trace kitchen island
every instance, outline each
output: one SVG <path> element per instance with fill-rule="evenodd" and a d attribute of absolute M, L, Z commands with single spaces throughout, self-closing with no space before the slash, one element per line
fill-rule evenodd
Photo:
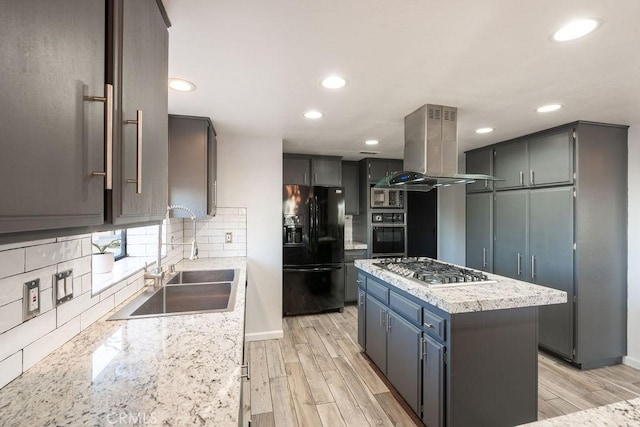
<path fill-rule="evenodd" d="M 431 426 L 464 426 L 468 425 L 509 426 L 537 420 L 537 332 L 538 306 L 566 303 L 567 297 L 565 292 L 491 274 L 465 270 L 467 274 L 479 276 L 478 282 L 431 285 L 403 275 L 408 273 L 401 268 L 395 273 L 377 260 L 355 260 L 358 271 L 358 341 L 372 361 L 376 364 L 425 424 Z M 436 262 L 437 266 L 460 268 L 449 264 Z M 422 257 L 419 262 L 433 262 Z"/>
<path fill-rule="evenodd" d="M 185 260 L 175 266 L 178 270 L 235 269 L 239 272 L 234 305 L 232 311 L 112 321 L 106 320 L 117 308 L 0 390 L 0 419 L 3 425 L 191 425 L 238 426 L 241 389 L 241 367 L 243 360 L 246 266 L 245 258 L 213 258 L 194 261 Z"/>

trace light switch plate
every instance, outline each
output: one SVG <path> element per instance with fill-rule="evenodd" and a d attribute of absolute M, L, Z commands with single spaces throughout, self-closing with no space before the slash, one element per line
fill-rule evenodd
<path fill-rule="evenodd" d="M 53 294 L 54 302 L 56 306 L 61 304 L 72 299 L 73 297 L 73 282 L 72 269 L 58 273 L 54 274 L 53 279 Z"/>
<path fill-rule="evenodd" d="M 23 300 L 24 303 L 23 308 L 23 321 L 28 320 L 36 316 L 40 313 L 40 278 L 24 283 Z"/>

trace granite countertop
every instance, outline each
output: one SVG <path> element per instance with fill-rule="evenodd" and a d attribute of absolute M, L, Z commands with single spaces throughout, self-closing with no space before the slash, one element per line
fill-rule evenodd
<path fill-rule="evenodd" d="M 413 279 L 403 277 L 392 272 L 374 265 L 378 260 L 367 259 L 353 261 L 356 267 L 418 298 L 451 314 L 547 305 L 563 303 L 567 302 L 567 296 L 566 292 L 488 273 L 486 274 L 490 280 L 496 281 L 496 283 L 442 287 L 432 287 Z"/>
<path fill-rule="evenodd" d="M 120 306 L 0 390 L 0 416 L 3 425 L 108 425 L 112 424 L 139 425 L 187 425 L 238 426 L 244 333 L 246 258 L 213 258 L 194 261 L 186 260 L 176 265 L 178 270 L 234 268 L 240 270 L 233 311 L 115 321 L 105 320 Z"/>
<path fill-rule="evenodd" d="M 367 249 L 367 245 L 368 244 L 357 241 L 345 241 L 344 249 L 347 250 L 365 250 Z"/>
<path fill-rule="evenodd" d="M 599 427 L 604 426 L 618 427 L 621 426 L 636 426 L 640 425 L 640 398 L 636 398 L 631 400 L 618 402 L 604 406 L 585 410 L 566 415 L 526 424 L 527 426 L 544 427 L 595 426 Z"/>

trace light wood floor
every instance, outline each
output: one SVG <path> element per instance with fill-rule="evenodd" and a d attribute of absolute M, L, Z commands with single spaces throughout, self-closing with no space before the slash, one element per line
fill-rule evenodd
<path fill-rule="evenodd" d="M 245 392 L 245 404 L 251 408 L 252 426 L 354 426 L 379 425 L 413 426 L 422 424 L 360 349 L 357 343 L 357 310 L 355 306 L 347 306 L 343 312 L 308 316 L 286 317 L 283 322 L 284 339 L 250 342 L 246 347 L 246 356 L 251 365 L 250 393 Z M 544 419 L 640 396 L 640 371 L 623 365 L 586 371 L 580 371 L 541 352 L 539 358 L 539 397 L 538 401 L 539 419 Z"/>

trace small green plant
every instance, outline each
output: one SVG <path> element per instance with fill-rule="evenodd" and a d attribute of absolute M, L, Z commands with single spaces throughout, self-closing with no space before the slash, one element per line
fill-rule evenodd
<path fill-rule="evenodd" d="M 109 244 L 102 245 L 92 242 L 92 246 L 93 246 L 98 250 L 100 254 L 104 254 L 105 253 L 107 249 L 112 249 L 119 248 L 120 246 L 120 241 L 116 239 L 108 243 Z"/>

